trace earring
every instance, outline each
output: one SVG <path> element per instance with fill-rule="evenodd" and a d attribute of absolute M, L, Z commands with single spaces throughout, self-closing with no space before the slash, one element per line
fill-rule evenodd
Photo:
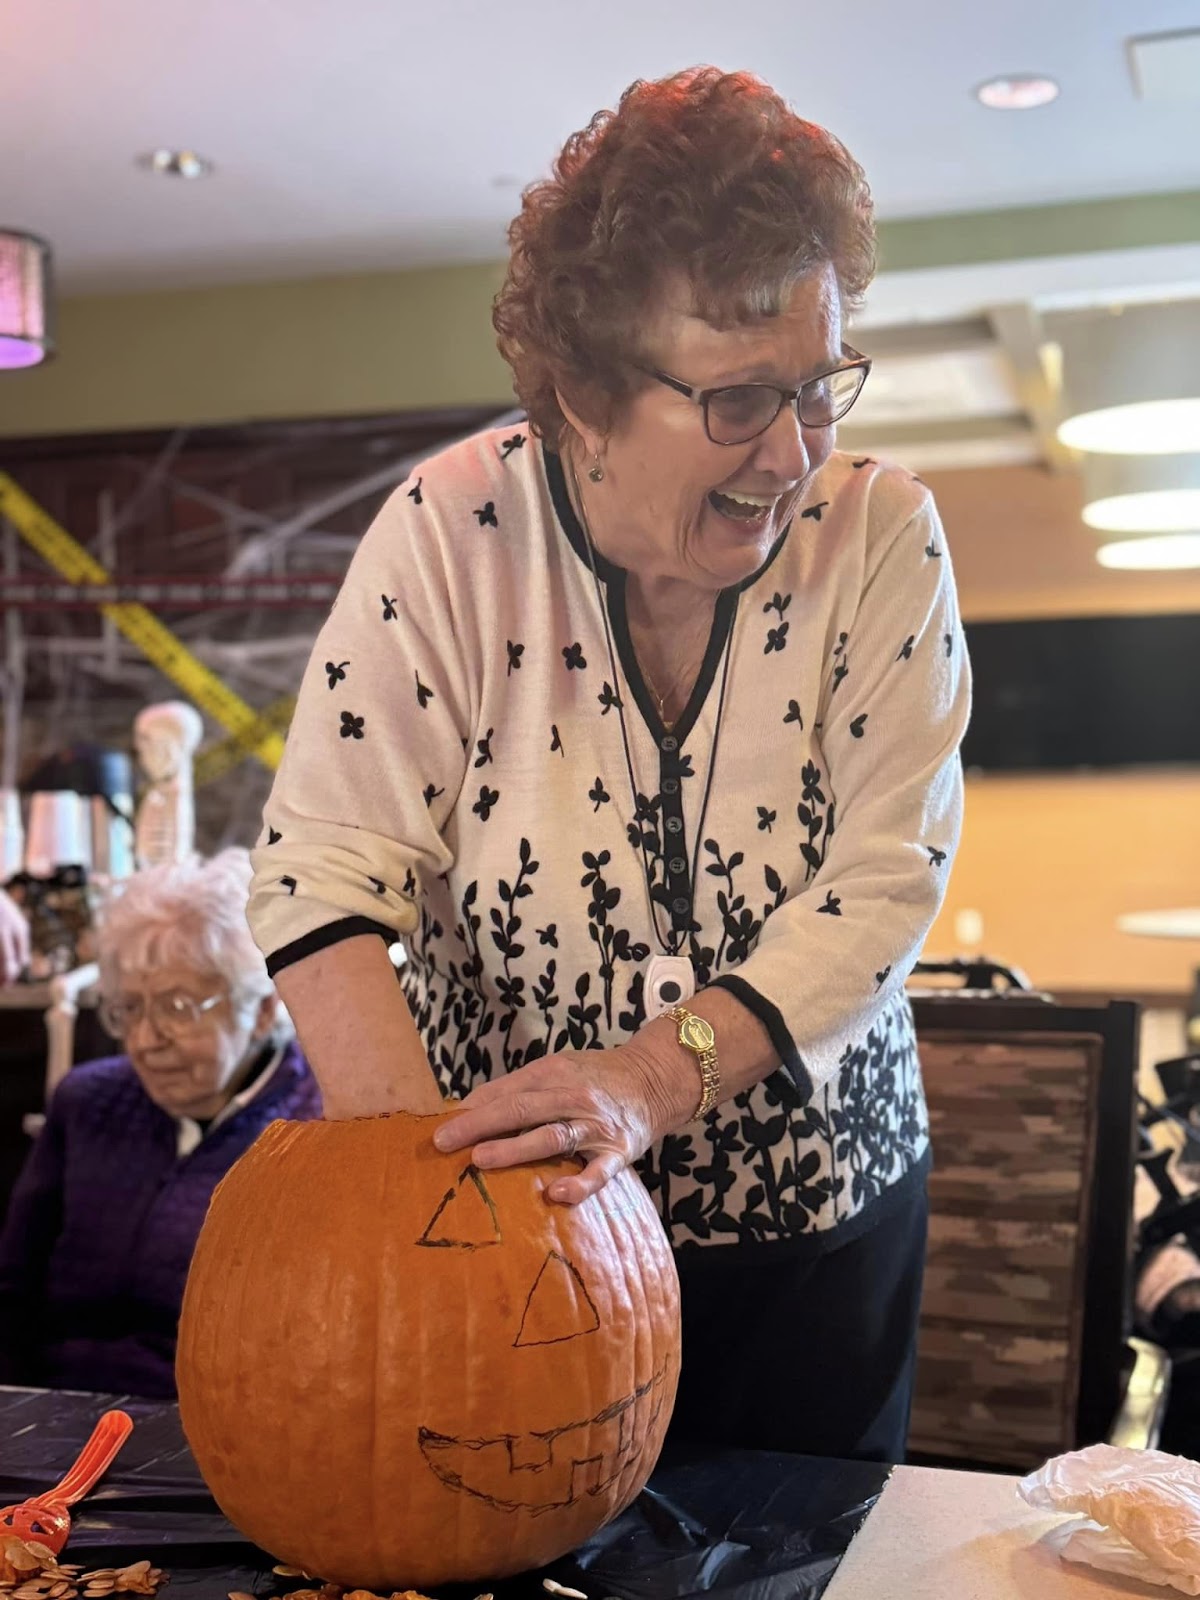
<path fill-rule="evenodd" d="M 599 453 L 597 451 L 593 465 L 589 468 L 588 473 L 589 480 L 594 483 L 598 483 L 602 481 L 604 477 L 604 471 L 600 459 Z"/>

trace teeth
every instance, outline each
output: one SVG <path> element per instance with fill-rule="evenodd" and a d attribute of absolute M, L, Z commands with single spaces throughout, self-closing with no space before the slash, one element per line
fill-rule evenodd
<path fill-rule="evenodd" d="M 776 496 L 756 496 L 743 493 L 735 494 L 725 491 L 718 491 L 722 497 L 731 501 L 735 504 L 739 504 L 758 509 L 768 508 L 774 504 Z"/>

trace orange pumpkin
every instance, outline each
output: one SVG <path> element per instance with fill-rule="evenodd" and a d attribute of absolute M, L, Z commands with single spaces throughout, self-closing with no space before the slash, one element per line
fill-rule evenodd
<path fill-rule="evenodd" d="M 465 1154 L 442 1155 L 430 1137 L 444 1117 L 400 1114 L 352 1121 L 272 1124 L 219 1186 L 197 1245 L 181 1314 L 177 1369 L 181 1417 L 191 1448 L 215 1499 L 236 1527 L 280 1560 L 331 1581 L 380 1590 L 496 1578 L 543 1564 L 575 1547 L 636 1497 L 656 1461 L 673 1405 L 680 1360 L 678 1284 L 671 1252 L 654 1208 L 636 1176 L 626 1172 L 576 1208 L 550 1203 L 543 1193 L 556 1176 L 579 1167 L 568 1159 L 482 1173 Z"/>

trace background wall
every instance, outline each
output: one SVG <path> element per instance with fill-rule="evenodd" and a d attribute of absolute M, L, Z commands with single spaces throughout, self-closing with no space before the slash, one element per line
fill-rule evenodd
<path fill-rule="evenodd" d="M 988 955 L 1023 967 L 1036 982 L 1056 988 L 1181 992 L 1191 988 L 1192 969 L 1200 963 L 1200 941 L 1155 940 L 1119 933 L 1115 919 L 1124 912 L 1200 904 L 1200 771 L 1146 771 L 1128 773 L 968 777 L 965 831 L 944 910 L 929 939 L 930 954 L 958 954 L 953 918 L 960 909 L 979 910 L 984 920 L 983 948 Z M 1200 573 L 1125 573 L 1104 570 L 1092 559 L 1097 538 L 1080 520 L 1082 497 L 1078 477 L 1028 466 L 924 474 L 939 504 L 956 570 L 966 620 L 1200 610 Z"/>
<path fill-rule="evenodd" d="M 1127 912 L 1200 902 L 1200 772 L 1164 773 L 974 778 L 968 782 L 964 836 L 945 906 L 926 946 L 932 956 L 958 953 L 953 918 L 961 909 L 979 910 L 984 924 L 982 948 L 990 957 L 1023 967 L 1036 983 L 1050 988 L 1178 993 L 1191 989 L 1192 970 L 1200 961 L 1200 942 L 1136 937 L 1118 932 L 1115 918 Z"/>
<path fill-rule="evenodd" d="M 491 402 L 502 408 L 513 402 L 509 373 L 496 351 L 490 316 L 491 300 L 502 278 L 502 264 L 486 263 L 378 274 L 66 299 L 59 309 L 57 357 L 42 368 L 6 373 L 0 388 L 0 436 L 114 431 L 299 417 L 359 415 Z"/>

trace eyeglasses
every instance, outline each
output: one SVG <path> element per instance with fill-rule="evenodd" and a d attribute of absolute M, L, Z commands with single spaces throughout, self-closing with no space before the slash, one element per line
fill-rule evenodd
<path fill-rule="evenodd" d="M 872 366 L 872 360 L 847 346 L 842 347 L 848 361 L 806 382 L 798 389 L 788 389 L 765 383 L 750 383 L 698 389 L 658 369 L 645 368 L 648 375 L 687 398 L 702 409 L 706 434 L 714 444 L 729 446 L 745 443 L 769 429 L 786 403 L 794 405 L 801 425 L 812 428 L 825 428 L 841 420 L 857 400 Z"/>
<path fill-rule="evenodd" d="M 224 991 L 198 1001 L 178 990 L 152 995 L 146 1000 L 140 997 L 103 998 L 98 1009 L 101 1022 L 114 1039 L 123 1040 L 144 1017 L 158 1035 L 175 1037 L 197 1026 L 203 1016 L 219 1004 L 225 997 Z"/>

